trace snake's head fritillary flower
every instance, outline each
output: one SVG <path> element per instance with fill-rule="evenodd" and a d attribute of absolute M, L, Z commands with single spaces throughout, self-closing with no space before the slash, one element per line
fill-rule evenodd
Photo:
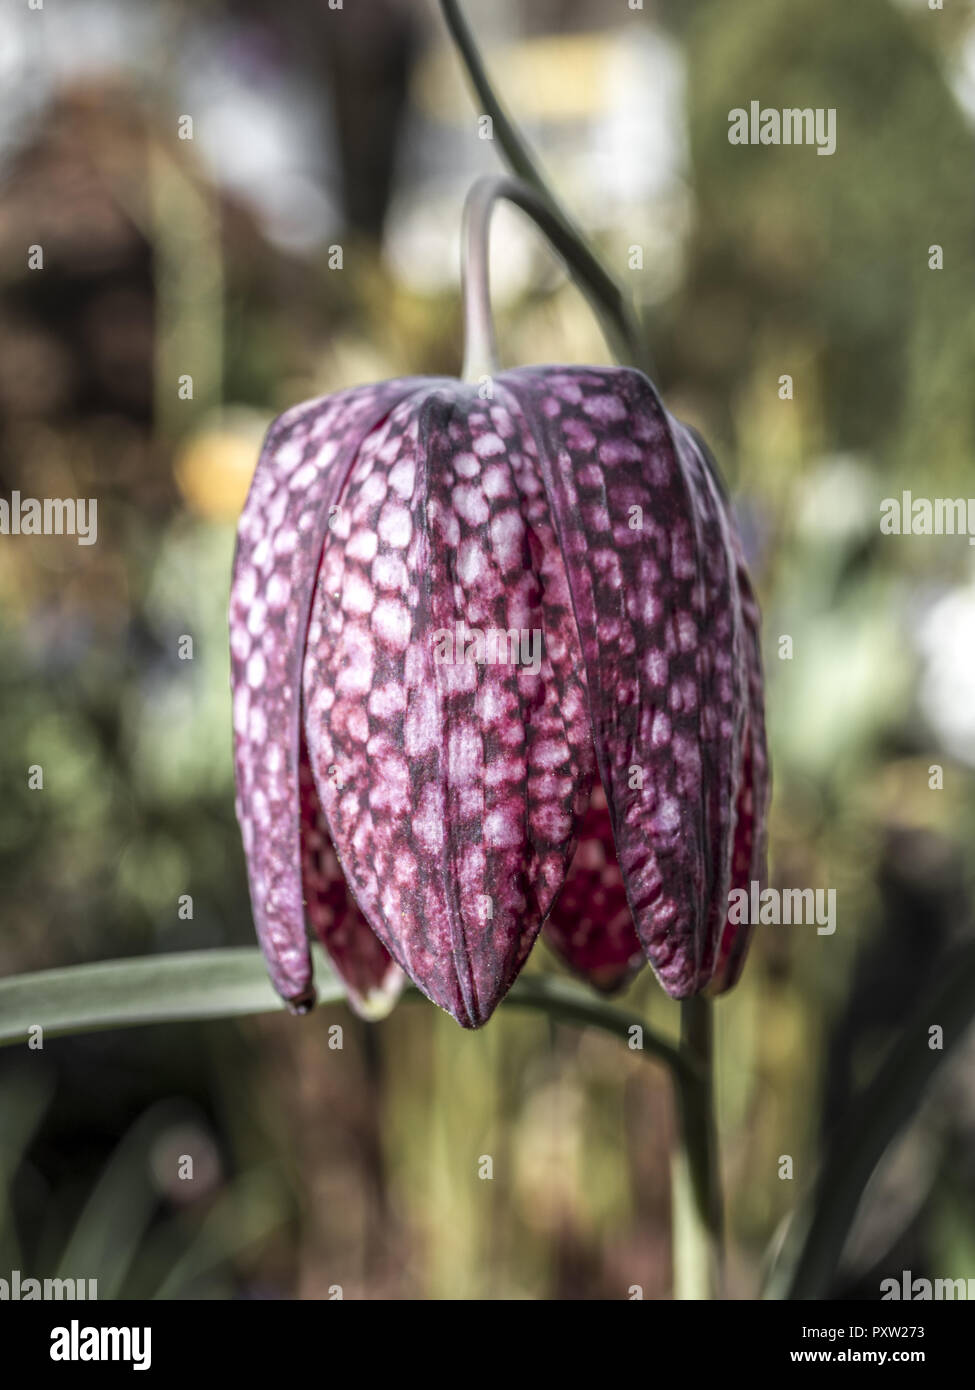
<path fill-rule="evenodd" d="M 629 368 L 532 367 L 498 373 L 485 390 L 450 379 L 402 379 L 318 399 L 285 413 L 270 428 L 239 527 L 230 616 L 238 804 L 256 926 L 275 986 L 298 1009 L 313 998 L 307 928 L 315 929 L 357 1008 L 374 1016 L 390 1006 L 405 976 L 467 1028 L 486 1022 L 520 970 L 540 929 L 568 964 L 602 990 L 617 988 L 647 959 L 672 997 L 728 988 L 741 968 L 748 929 L 727 923 L 729 891 L 763 878 L 768 777 L 757 613 L 732 515 L 702 443 L 665 411 L 647 377 Z"/>

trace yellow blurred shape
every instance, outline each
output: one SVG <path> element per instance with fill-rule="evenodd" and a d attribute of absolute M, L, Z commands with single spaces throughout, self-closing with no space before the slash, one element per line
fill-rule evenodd
<path fill-rule="evenodd" d="M 487 57 L 488 72 L 501 79 L 502 99 L 509 110 L 517 111 L 520 119 L 575 120 L 600 116 L 605 108 L 605 92 L 615 39 L 597 32 L 524 39 L 491 52 Z M 462 87 L 458 79 L 457 59 L 452 49 L 444 47 L 435 51 L 419 69 L 415 90 L 416 105 L 431 118 L 442 120 L 446 109 L 460 115 Z M 465 96 L 466 109 L 470 111 L 470 98 Z"/>
<path fill-rule="evenodd" d="M 174 461 L 174 475 L 179 490 L 189 511 L 210 521 L 234 520 L 241 510 L 251 481 L 268 421 L 257 413 L 246 411 L 224 417 L 221 421 L 205 425 L 188 440 Z"/>
<path fill-rule="evenodd" d="M 927 758 L 901 758 L 887 763 L 863 786 L 862 795 L 865 816 L 883 825 L 912 830 L 932 830 L 950 834 L 956 830 L 964 813 L 966 798 L 970 796 L 971 780 L 968 771 L 953 763 L 946 753 L 933 751 Z M 935 790 L 930 783 L 934 766 L 943 770 L 943 788 Z"/>

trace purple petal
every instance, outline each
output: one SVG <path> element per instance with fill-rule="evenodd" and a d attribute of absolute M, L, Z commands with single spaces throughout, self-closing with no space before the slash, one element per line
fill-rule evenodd
<path fill-rule="evenodd" d="M 255 924 L 275 989 L 299 1010 L 310 1004 L 312 972 L 302 900 L 302 869 L 300 843 L 299 718 L 302 658 L 310 604 L 329 516 L 361 441 L 401 398 L 429 382 L 402 380 L 350 391 L 302 405 L 276 419 L 268 434 L 239 524 L 230 605 L 231 665 L 238 815 L 244 844 Z"/>
<path fill-rule="evenodd" d="M 535 427 L 540 465 L 567 570 L 584 655 L 596 757 L 607 796 L 619 861 L 637 932 L 660 982 L 671 996 L 682 997 L 705 988 L 710 975 L 727 906 L 734 807 L 740 768 L 745 703 L 740 610 L 729 548 L 729 523 L 691 434 L 666 414 L 647 378 L 632 370 L 531 368 L 504 375 Z"/>
<path fill-rule="evenodd" d="M 525 423 L 497 383 L 494 401 L 481 401 L 472 389 L 455 384 L 401 404 L 362 447 L 327 542 L 313 604 L 304 677 L 307 736 L 316 786 L 347 879 L 371 927 L 420 988 L 465 1026 L 478 1026 L 489 1017 L 517 973 L 565 876 L 579 819 L 588 801 L 594 765 L 581 656 L 563 565 Z M 519 646 L 500 652 L 490 635 L 516 633 Z M 477 633 L 485 634 L 484 661 L 465 659 L 477 653 Z M 469 637 L 458 644 L 458 623 Z"/>
<path fill-rule="evenodd" d="M 373 1022 L 389 1013 L 403 988 L 404 976 L 363 917 L 349 891 L 327 829 L 308 759 L 305 741 L 302 736 L 300 771 L 301 803 L 301 840 L 303 883 L 306 917 L 327 952 L 346 988 L 350 1004 L 359 1015 Z"/>
<path fill-rule="evenodd" d="M 766 827 L 770 788 L 770 775 L 764 720 L 764 687 L 761 650 L 759 610 L 739 546 L 738 551 L 738 581 L 745 623 L 749 710 L 744 735 L 744 755 L 736 817 L 731 890 L 748 889 L 752 880 L 764 888 L 767 876 Z M 711 992 L 718 994 L 731 988 L 740 976 L 754 924 L 725 922 Z"/>
<path fill-rule="evenodd" d="M 646 964 L 643 948 L 635 932 L 616 852 L 605 794 L 598 780 L 593 788 L 590 805 L 580 828 L 578 844 L 564 887 L 543 927 L 543 936 L 565 963 L 595 988 L 608 994 L 622 988 Z"/>

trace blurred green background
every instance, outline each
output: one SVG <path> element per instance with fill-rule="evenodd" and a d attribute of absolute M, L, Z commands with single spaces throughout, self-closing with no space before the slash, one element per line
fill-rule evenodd
<path fill-rule="evenodd" d="M 468 12 L 503 91 L 562 194 L 640 304 L 666 402 L 708 438 L 735 492 L 763 607 L 774 784 L 771 883 L 837 889 L 838 930 L 759 927 L 741 986 L 718 1006 L 720 1115 L 730 1238 L 729 1296 L 755 1296 L 768 1244 L 779 1237 L 834 1126 L 857 1121 L 850 1102 L 951 942 L 971 933 L 975 817 L 975 552 L 962 537 L 881 536 L 879 503 L 887 496 L 969 496 L 975 475 L 975 6 L 877 0 L 646 0 L 642 10 L 590 0 L 469 0 Z M 0 975 L 83 961 L 254 941 L 232 792 L 226 601 L 236 519 L 269 418 L 305 397 L 396 374 L 459 370 L 458 227 L 464 192 L 475 175 L 496 168 L 433 4 L 155 3 L 78 2 L 7 17 L 0 65 L 0 493 L 99 499 L 97 545 L 62 538 L 0 537 Z M 502 1010 L 481 1034 L 468 1035 L 429 1005 L 408 1005 L 371 1029 L 340 1009 L 56 1040 L 0 1053 L 0 1275 L 98 1277 L 100 1297 L 523 1298 L 667 1298 L 671 1292 L 669 1169 L 675 1122 L 666 1076 L 610 1039 Z M 875 1176 L 832 1293 L 874 1298 L 887 1274 L 975 1277 L 975 1048 L 969 1038 Z M 505 362 L 609 361 L 590 311 L 518 213 L 497 215 L 493 289 Z M 727 112 L 751 102 L 837 108 L 837 152 L 729 145 Z M 677 1011 L 644 971 L 626 998 L 670 1034 Z M 44 270 L 27 269 L 27 246 L 43 246 Z M 528 968 L 559 969 L 540 944 Z M 30 764 L 44 767 L 44 790 L 27 788 Z M 344 1049 L 327 1047 L 332 1023 L 344 1025 Z M 179 1155 L 194 1157 L 192 1181 L 178 1178 Z M 494 1180 L 477 1177 L 482 1154 L 494 1157 Z"/>

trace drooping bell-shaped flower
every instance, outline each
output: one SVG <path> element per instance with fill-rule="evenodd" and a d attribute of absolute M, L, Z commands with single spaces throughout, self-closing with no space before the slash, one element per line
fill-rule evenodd
<path fill-rule="evenodd" d="M 258 932 L 277 991 L 299 1009 L 312 998 L 307 926 L 315 929 L 358 1008 L 374 1015 L 391 1004 L 405 975 L 466 1027 L 486 1022 L 518 973 L 540 929 L 569 966 L 604 990 L 619 986 L 646 958 L 673 997 L 730 987 L 742 966 L 747 928 L 727 922 L 729 890 L 763 878 L 768 779 L 757 612 L 730 509 L 702 444 L 665 411 L 648 379 L 637 370 L 554 366 L 502 371 L 485 390 L 450 379 L 406 378 L 313 401 L 281 415 L 269 431 L 239 527 L 230 616 L 238 809 Z"/>

